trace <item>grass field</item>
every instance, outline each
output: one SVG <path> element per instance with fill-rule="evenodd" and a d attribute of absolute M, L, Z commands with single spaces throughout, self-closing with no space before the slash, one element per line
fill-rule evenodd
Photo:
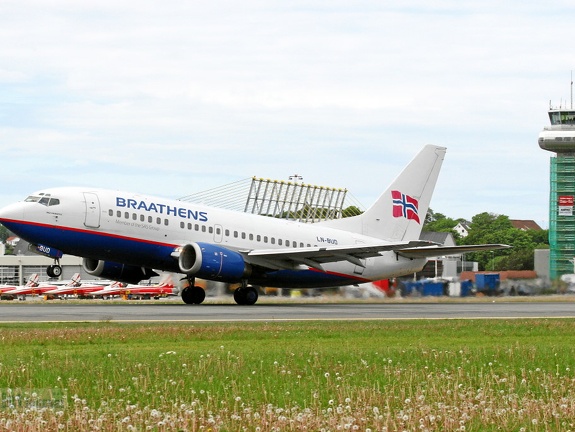
<path fill-rule="evenodd" d="M 575 320 L 561 319 L 529 320 L 441 320 L 277 323 L 159 324 L 13 324 L 0 326 L 0 430 L 21 431 L 45 430 L 64 431 L 100 430 L 105 431 L 302 431 L 423 431 L 427 430 L 462 431 L 575 431 Z"/>

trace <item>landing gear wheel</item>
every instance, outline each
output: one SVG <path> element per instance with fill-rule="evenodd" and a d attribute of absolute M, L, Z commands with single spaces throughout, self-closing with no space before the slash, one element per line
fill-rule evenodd
<path fill-rule="evenodd" d="M 206 295 L 204 289 L 198 286 L 191 286 L 183 289 L 181 295 L 183 301 L 187 304 L 201 304 L 204 300 Z"/>
<path fill-rule="evenodd" d="M 47 267 L 46 272 L 49 278 L 57 278 L 61 276 L 62 272 L 62 267 L 59 265 L 51 265 Z"/>
<path fill-rule="evenodd" d="M 59 265 L 54 265 L 52 269 L 52 274 L 53 272 L 54 277 L 58 278 L 59 277 L 62 275 L 62 267 Z"/>
<path fill-rule="evenodd" d="M 256 303 L 258 299 L 258 293 L 257 289 L 252 286 L 247 286 L 245 287 L 241 287 L 237 288 L 234 292 L 234 299 L 238 305 L 252 305 Z"/>

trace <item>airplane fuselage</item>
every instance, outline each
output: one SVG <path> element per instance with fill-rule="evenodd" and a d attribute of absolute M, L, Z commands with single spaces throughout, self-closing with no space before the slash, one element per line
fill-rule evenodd
<path fill-rule="evenodd" d="M 3 224 L 28 241 L 49 248 L 55 248 L 65 253 L 90 259 L 121 263 L 127 265 L 173 272 L 182 272 L 177 257 L 178 248 L 191 243 L 212 245 L 217 248 L 213 254 L 228 250 L 244 255 L 253 250 L 279 250 L 366 245 L 381 245 L 384 240 L 330 227 L 230 211 L 186 202 L 124 192 L 97 189 L 59 188 L 42 191 L 43 195 L 4 209 Z M 327 263 L 320 269 L 303 264 L 290 262 L 271 271 L 258 271 L 258 261 L 265 267 L 265 260 L 260 257 L 251 258 L 253 266 L 248 277 L 250 282 L 259 285 L 281 287 L 321 287 L 346 285 L 393 277 L 419 271 L 427 260 L 405 258 L 391 251 L 363 259 L 361 264 L 345 261 Z M 235 274 L 231 276 L 214 270 L 211 279 L 237 283 L 240 278 Z"/>

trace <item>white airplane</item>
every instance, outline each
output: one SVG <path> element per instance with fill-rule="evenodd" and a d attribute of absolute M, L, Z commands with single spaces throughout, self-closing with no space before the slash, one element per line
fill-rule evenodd
<path fill-rule="evenodd" d="M 289 288 L 314 288 L 350 285 L 407 275 L 422 270 L 428 257 L 448 255 L 478 250 L 507 248 L 504 244 L 445 247 L 418 240 L 446 151 L 443 147 L 428 145 L 423 148 L 371 207 L 362 215 L 310 224 L 232 211 L 185 202 L 120 191 L 85 188 L 53 188 L 36 192 L 24 200 L 0 209 L 0 223 L 35 246 L 37 251 L 53 257 L 64 253 L 82 257 L 84 270 L 91 275 L 135 284 L 156 274 L 152 269 L 185 274 L 190 284 L 180 292 L 186 304 L 202 304 L 206 292 L 194 284 L 195 278 L 241 284 L 233 295 L 237 304 L 254 304 L 258 298 L 257 286 Z"/>

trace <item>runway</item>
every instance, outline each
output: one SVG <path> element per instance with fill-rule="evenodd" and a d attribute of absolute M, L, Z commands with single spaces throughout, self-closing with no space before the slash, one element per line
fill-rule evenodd
<path fill-rule="evenodd" d="M 575 318 L 575 301 L 544 301 L 514 302 L 498 299 L 490 302 L 466 303 L 429 303 L 423 302 L 391 303 L 264 303 L 251 306 L 241 306 L 234 304 L 207 304 L 190 306 L 179 302 L 159 303 L 145 303 L 107 304 L 102 302 L 72 303 L 62 301 L 49 303 L 38 302 L 0 303 L 0 323 L 43 322 L 220 322 L 265 321 L 328 320 L 373 320 L 396 319 L 464 319 L 515 318 L 547 318 L 560 317 Z"/>

